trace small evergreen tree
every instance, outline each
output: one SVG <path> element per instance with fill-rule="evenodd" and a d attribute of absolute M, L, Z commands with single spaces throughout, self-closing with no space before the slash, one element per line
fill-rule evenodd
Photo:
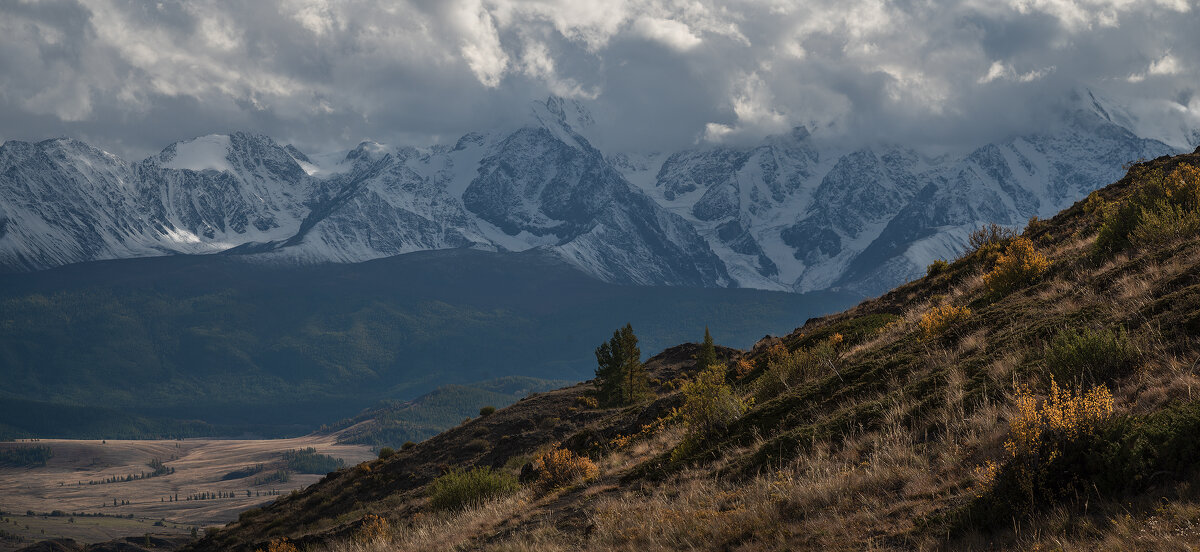
<path fill-rule="evenodd" d="M 704 339 L 700 351 L 696 357 L 698 369 L 703 370 L 718 363 L 714 342 L 706 325 Z"/>
<path fill-rule="evenodd" d="M 595 352 L 598 364 L 596 375 L 599 380 L 601 401 L 607 405 L 623 405 L 632 404 L 649 395 L 649 383 L 645 369 L 640 360 L 640 350 L 637 345 L 637 338 L 630 324 L 614 332 L 612 339 L 608 342 L 600 345 Z"/>

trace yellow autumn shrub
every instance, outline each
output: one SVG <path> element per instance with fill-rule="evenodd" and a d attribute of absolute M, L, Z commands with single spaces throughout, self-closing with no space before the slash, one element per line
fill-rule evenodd
<path fill-rule="evenodd" d="M 558 448 L 554 448 L 539 455 L 535 458 L 533 465 L 538 474 L 538 480 L 544 486 L 550 488 L 564 487 L 579 481 L 588 481 L 595 478 L 599 475 L 599 469 L 589 458 L 577 455 L 569 450 Z"/>
<path fill-rule="evenodd" d="M 1190 211 L 1200 210 L 1200 169 L 1189 164 L 1179 164 L 1168 176 L 1164 181 L 1162 195 L 1169 202 Z"/>
<path fill-rule="evenodd" d="M 926 339 L 936 338 L 944 334 L 956 325 L 961 323 L 971 316 L 970 308 L 949 305 L 934 306 L 922 316 L 919 324 Z"/>
<path fill-rule="evenodd" d="M 1059 439 L 1072 440 L 1095 427 L 1097 423 L 1109 417 L 1113 411 L 1113 397 L 1104 384 L 1090 388 L 1086 393 L 1078 393 L 1060 387 L 1055 380 L 1051 379 L 1050 393 L 1041 404 L 1027 388 L 1019 388 L 1015 398 L 1017 414 L 1010 422 L 1010 436 L 1004 446 L 1009 455 L 1013 457 L 1029 454 L 1042 448 L 1045 434 L 1052 434 Z"/>
<path fill-rule="evenodd" d="M 1051 262 L 1045 255 L 1038 251 L 1035 245 L 1027 238 L 1021 236 L 1011 240 L 1004 253 L 1000 254 L 992 270 L 984 275 L 984 284 L 991 291 L 995 293 L 1005 293 L 1034 281 L 1041 277 L 1050 268 Z"/>
<path fill-rule="evenodd" d="M 584 407 L 594 409 L 599 407 L 598 401 L 596 397 L 587 395 L 580 395 L 575 398 L 575 403 Z"/>
<path fill-rule="evenodd" d="M 737 360 L 734 367 L 735 376 L 740 379 L 750 374 L 754 370 L 754 366 L 749 361 L 744 358 Z"/>
<path fill-rule="evenodd" d="M 363 518 L 360 526 L 354 535 L 353 540 L 358 543 L 363 544 L 367 544 L 382 541 L 388 538 L 391 534 L 391 526 L 386 520 L 379 516 L 374 514 L 368 514 Z"/>
<path fill-rule="evenodd" d="M 285 537 L 274 539 L 269 542 L 266 552 L 298 552 L 297 547 Z M 263 549 L 257 549 L 256 552 L 263 552 Z"/>
<path fill-rule="evenodd" d="M 1042 401 L 1025 386 L 1018 387 L 1014 398 L 1015 414 L 1009 423 L 1009 435 L 1004 444 L 1005 453 L 1001 463 L 990 461 L 974 470 L 981 493 L 991 488 L 1002 470 L 1006 468 L 1011 470 L 1016 484 L 1025 495 L 1033 496 L 1046 475 L 1044 471 L 1047 465 L 1057 459 L 1066 445 L 1092 432 L 1103 422 L 1113 415 L 1114 399 L 1107 387 L 1103 384 L 1089 388 L 1086 392 L 1066 389 L 1059 386 L 1055 380 L 1051 379 L 1049 395 Z"/>

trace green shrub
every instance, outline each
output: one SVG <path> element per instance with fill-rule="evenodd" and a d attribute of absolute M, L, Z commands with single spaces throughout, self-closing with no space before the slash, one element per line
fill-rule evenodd
<path fill-rule="evenodd" d="M 747 403 L 735 394 L 725 378 L 725 370 L 719 365 L 714 364 L 706 368 L 696 375 L 695 379 L 683 384 L 684 405 L 681 410 L 684 422 L 690 433 L 703 435 L 723 429 L 743 415 L 749 407 Z"/>
<path fill-rule="evenodd" d="M 1095 248 L 1098 254 L 1111 254 L 1133 246 L 1144 247 L 1157 245 L 1200 233 L 1200 170 L 1190 165 L 1180 164 L 1168 174 L 1159 168 L 1142 170 L 1133 175 L 1132 193 L 1126 199 L 1110 204 L 1103 204 L 1100 210 L 1101 220 Z"/>
<path fill-rule="evenodd" d="M 496 471 L 488 467 L 476 467 L 470 470 L 455 468 L 435 479 L 430 485 L 430 507 L 440 510 L 458 510 L 477 505 L 486 501 L 516 493 L 520 488 L 517 478 L 512 474 Z"/>
<path fill-rule="evenodd" d="M 1121 418 L 1093 442 L 1064 458 L 1064 465 L 1091 467 L 1092 477 L 1100 490 L 1110 492 L 1135 492 L 1145 488 L 1163 475 L 1182 481 L 1196 473 L 1198 466 L 1196 459 L 1200 457 L 1200 417 L 1200 401 L 1176 405 L 1146 416 Z"/>
<path fill-rule="evenodd" d="M 497 407 L 491 406 L 485 406 L 479 409 L 479 417 L 485 417 L 495 413 Z"/>
<path fill-rule="evenodd" d="M 378 453 L 378 459 L 386 459 L 391 457 L 395 455 L 395 450 L 391 447 L 381 447 Z"/>
<path fill-rule="evenodd" d="M 1007 245 L 1009 241 L 1018 236 L 1016 229 L 1000 225 L 995 223 L 991 223 L 972 231 L 968 238 L 968 253 L 971 252 Z"/>
<path fill-rule="evenodd" d="M 238 521 L 244 522 L 248 520 L 258 516 L 262 514 L 262 508 L 251 508 L 251 509 L 241 512 L 238 517 Z"/>
<path fill-rule="evenodd" d="M 927 268 L 927 277 L 933 277 L 946 272 L 949 268 L 949 264 L 946 260 L 938 259 L 929 264 Z"/>
<path fill-rule="evenodd" d="M 416 445 L 416 443 L 412 441 L 407 441 L 401 445 L 401 450 L 406 450 L 410 449 Z"/>
<path fill-rule="evenodd" d="M 766 370 L 754 381 L 754 399 L 761 403 L 782 393 L 797 384 L 823 373 L 825 368 L 831 365 L 836 355 L 831 338 L 811 348 L 802 348 L 792 352 L 778 342 L 767 351 Z"/>
<path fill-rule="evenodd" d="M 1137 225 L 1129 235 L 1129 243 L 1136 247 L 1151 247 L 1173 242 L 1200 233 L 1200 211 L 1189 211 L 1182 207 L 1160 199 L 1156 201 L 1151 205 L 1140 210 Z"/>
<path fill-rule="evenodd" d="M 882 313 L 862 316 L 845 320 L 824 326 L 802 336 L 798 339 L 788 344 L 789 349 L 798 350 L 803 348 L 816 349 L 824 345 L 836 334 L 842 334 L 843 342 L 840 346 L 845 348 L 857 345 L 877 335 L 883 328 L 900 319 L 899 315 Z"/>
<path fill-rule="evenodd" d="M 1059 382 L 1087 385 L 1109 383 L 1128 372 L 1136 361 L 1137 353 L 1123 328 L 1115 332 L 1111 329 L 1099 330 L 1085 329 L 1067 329 L 1059 332 L 1045 348 L 1045 359 L 1049 373 Z"/>
<path fill-rule="evenodd" d="M 1108 204 L 1103 206 L 1101 213 L 1101 221 L 1095 246 L 1096 251 L 1101 254 L 1109 254 L 1126 249 L 1131 245 L 1129 238 L 1130 234 L 1136 229 L 1141 209 L 1133 202 L 1126 203 Z"/>

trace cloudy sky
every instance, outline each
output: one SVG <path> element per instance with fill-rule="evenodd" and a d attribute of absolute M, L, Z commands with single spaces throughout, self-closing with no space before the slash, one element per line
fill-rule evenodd
<path fill-rule="evenodd" d="M 1200 6 L 1196 0 L 728 0 L 611 0 L 600 2 L 573 0 L 198 0 L 157 2 L 142 0 L 0 0 L 0 140 L 73 136 L 130 158 L 140 158 L 182 138 L 239 130 L 262 132 L 311 152 L 331 151 L 368 139 L 397 144 L 448 143 L 467 131 L 511 125 L 532 99 L 554 94 L 585 100 L 598 120 L 597 139 L 609 150 L 666 150 L 698 144 L 746 142 L 802 123 L 855 142 L 888 141 L 930 145 L 979 142 L 1039 128 L 1080 86 L 1102 91 L 1158 126 L 1200 119 Z"/>

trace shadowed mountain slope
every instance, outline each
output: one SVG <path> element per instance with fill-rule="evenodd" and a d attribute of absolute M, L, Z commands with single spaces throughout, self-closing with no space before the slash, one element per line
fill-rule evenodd
<path fill-rule="evenodd" d="M 355 415 L 382 400 L 408 400 L 445 384 L 463 384 L 507 376 L 576 381 L 592 374 L 594 337 L 627 322 L 635 323 L 649 347 L 662 348 L 708 325 L 740 346 L 749 344 L 767 332 L 785 333 L 795 320 L 833 311 L 853 302 L 853 296 L 831 293 L 801 295 L 753 290 L 642 287 L 608 284 L 589 277 L 554 256 L 538 251 L 510 254 L 460 249 L 417 253 L 359 263 L 297 267 L 247 262 L 235 255 L 177 256 L 97 262 L 32 273 L 0 275 L 0 418 L 7 436 L 96 438 L 307 433 L 328 422 Z"/>

